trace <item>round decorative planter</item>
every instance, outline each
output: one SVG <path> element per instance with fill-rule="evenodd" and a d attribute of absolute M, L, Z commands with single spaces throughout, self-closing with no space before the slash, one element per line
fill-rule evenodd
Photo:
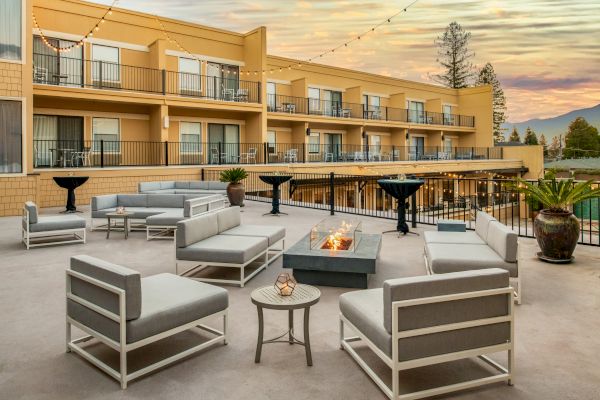
<path fill-rule="evenodd" d="M 570 212 L 553 212 L 549 210 L 541 210 L 534 221 L 534 232 L 541 251 L 538 256 L 541 260 L 554 263 L 567 263 L 573 260 L 572 255 L 576 246 L 580 232 L 580 227 L 578 219 Z"/>
<path fill-rule="evenodd" d="M 227 187 L 227 196 L 231 206 L 237 206 L 244 207 L 245 190 L 245 186 L 241 183 L 230 183 Z"/>

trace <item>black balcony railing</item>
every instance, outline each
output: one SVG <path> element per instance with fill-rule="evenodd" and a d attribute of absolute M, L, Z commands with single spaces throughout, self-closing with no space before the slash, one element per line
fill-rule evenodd
<path fill-rule="evenodd" d="M 281 95 L 267 94 L 267 111 L 291 114 L 313 115 L 342 118 L 354 118 L 368 120 L 390 121 L 420 124 L 453 126 L 458 127 L 475 127 L 475 120 L 473 116 L 412 110 L 391 107 L 377 106 L 366 106 L 362 104 L 333 101 Z"/>
<path fill-rule="evenodd" d="M 85 60 L 60 56 L 34 53 L 33 58 L 33 83 L 73 87 L 79 87 L 170 95 L 174 95 L 223 101 L 260 103 L 260 82 L 240 80 L 233 75 L 226 78 L 119 64 L 101 61 Z"/>
<path fill-rule="evenodd" d="M 455 147 L 451 148 L 378 145 L 318 144 L 314 143 L 234 143 L 212 142 L 205 143 L 191 142 L 159 142 L 96 140 L 92 141 L 80 140 L 34 140 L 34 167 L 39 168 L 68 168 L 189 165 L 302 163 L 319 162 L 327 163 L 354 162 L 440 161 L 449 160 L 479 160 L 502 159 L 502 147 L 487 148 L 479 147 Z"/>

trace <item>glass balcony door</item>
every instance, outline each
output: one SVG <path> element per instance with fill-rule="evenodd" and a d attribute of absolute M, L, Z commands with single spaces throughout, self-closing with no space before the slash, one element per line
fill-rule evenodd
<path fill-rule="evenodd" d="M 40 36 L 34 36 L 33 45 L 33 79 L 34 83 L 61 85 L 62 86 L 84 86 L 83 75 L 83 55 L 82 48 L 73 47 L 70 52 L 61 53 L 57 52 L 45 45 Z M 63 48 L 76 43 L 71 41 L 51 38 L 46 39 L 51 45 Z"/>
<path fill-rule="evenodd" d="M 341 113 L 341 106 L 342 96 L 341 92 L 328 90 L 323 90 L 323 115 L 330 116 L 339 116 Z"/>
<path fill-rule="evenodd" d="M 325 143 L 326 145 L 325 150 L 326 154 L 325 157 L 328 162 L 330 158 L 333 161 L 337 161 L 340 159 L 342 148 L 342 134 L 325 133 Z"/>
<path fill-rule="evenodd" d="M 210 151 L 210 163 L 214 164 L 223 163 L 236 163 L 239 161 L 240 149 L 239 125 L 219 124 L 208 124 L 208 139 Z"/>
<path fill-rule="evenodd" d="M 413 136 L 412 138 L 411 136 L 411 143 L 410 147 L 409 160 L 420 160 L 423 156 L 425 147 L 424 144 L 424 137 L 418 137 Z"/>
<path fill-rule="evenodd" d="M 408 101 L 408 122 L 421 123 L 425 123 L 424 103 L 416 101 Z"/>
<path fill-rule="evenodd" d="M 83 117 L 76 117 L 45 115 L 33 115 L 33 121 L 34 143 L 34 164 L 37 166 L 72 166 L 73 153 L 83 151 L 84 147 L 83 134 Z"/>

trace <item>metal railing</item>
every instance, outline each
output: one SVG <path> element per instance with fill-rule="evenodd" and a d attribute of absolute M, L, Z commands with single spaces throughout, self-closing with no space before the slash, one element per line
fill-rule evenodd
<path fill-rule="evenodd" d="M 235 77 L 226 78 L 120 64 L 103 61 L 85 60 L 60 56 L 33 53 L 33 83 L 71 87 L 78 87 L 169 95 L 175 95 L 223 101 L 261 103 L 261 97 L 260 82 L 241 80 Z"/>
<path fill-rule="evenodd" d="M 537 211 L 533 210 L 523 196 L 512 188 L 513 180 L 499 179 L 424 177 L 424 183 L 411 200 L 407 212 L 407 220 L 416 224 L 435 225 L 439 219 L 452 219 L 464 221 L 469 229 L 474 229 L 475 210 L 485 211 L 506 225 L 522 237 L 534 237 L 533 222 Z M 337 212 L 389 219 L 393 220 L 397 219 L 397 201 L 380 188 L 376 181 L 390 176 L 364 176 L 333 174 L 292 173 L 293 178 L 281 185 L 281 204 L 290 206 L 303 207 L 323 210 L 333 214 Z M 575 205 L 574 212 L 581 224 L 580 244 L 600 246 L 599 224 L 600 212 L 600 199 L 591 199 Z M 266 173 L 248 171 L 249 177 L 244 181 L 247 199 L 271 203 L 272 193 L 271 186 L 261 181 L 258 176 Z M 201 179 L 208 180 L 219 179 L 220 169 L 203 170 Z"/>
<path fill-rule="evenodd" d="M 283 95 L 267 94 L 267 111 L 274 112 L 292 114 L 314 115 L 341 118 L 354 118 L 368 120 L 390 121 L 432 125 L 439 125 L 461 127 L 475 127 L 475 117 L 463 115 L 412 110 L 399 108 L 379 106 L 366 106 L 362 104 L 315 99 Z"/>

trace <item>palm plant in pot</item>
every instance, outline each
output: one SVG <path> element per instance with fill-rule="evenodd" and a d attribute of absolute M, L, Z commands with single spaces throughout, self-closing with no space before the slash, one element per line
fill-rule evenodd
<path fill-rule="evenodd" d="M 600 197 L 600 187 L 594 187 L 594 181 L 576 182 L 572 179 L 557 179 L 553 176 L 548 179 L 540 179 L 536 184 L 517 178 L 516 189 L 525 195 L 531 201 L 544 205 L 534 220 L 534 232 L 541 251 L 537 256 L 544 261 L 559 263 L 566 263 L 570 262 L 580 234 L 580 227 L 579 220 L 573 214 L 571 210 L 574 204 L 593 198 Z"/>
<path fill-rule="evenodd" d="M 237 206 L 244 207 L 245 188 L 242 182 L 248 175 L 244 168 L 233 168 L 231 169 L 225 170 L 220 173 L 220 182 L 228 182 L 227 191 L 228 200 L 232 206 Z"/>

